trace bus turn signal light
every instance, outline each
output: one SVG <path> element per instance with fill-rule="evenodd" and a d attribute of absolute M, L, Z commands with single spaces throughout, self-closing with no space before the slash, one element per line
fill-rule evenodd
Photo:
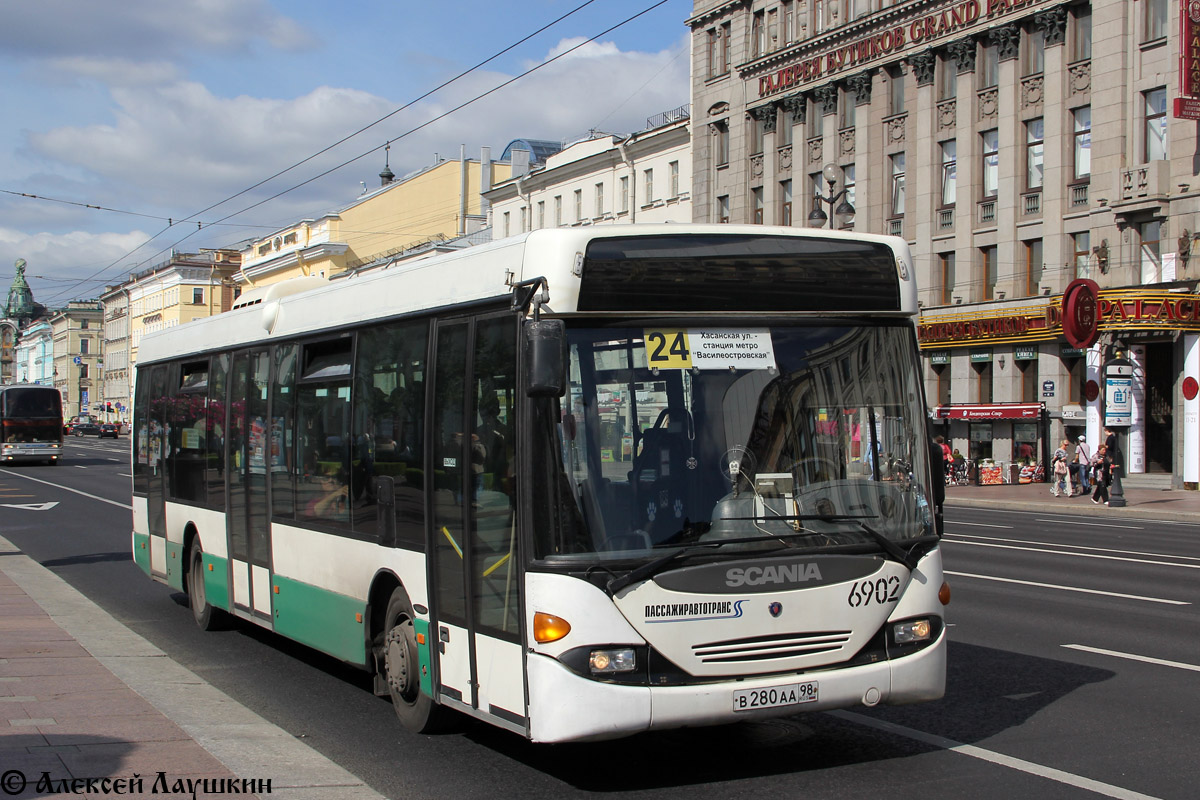
<path fill-rule="evenodd" d="M 564 619 L 542 612 L 536 612 L 534 616 L 534 639 L 539 643 L 547 643 L 557 641 L 567 636 L 571 629 L 570 624 Z"/>
<path fill-rule="evenodd" d="M 951 600 L 951 590 L 948 583 L 944 581 L 939 589 L 938 598 L 942 605 L 945 606 L 949 604 Z"/>

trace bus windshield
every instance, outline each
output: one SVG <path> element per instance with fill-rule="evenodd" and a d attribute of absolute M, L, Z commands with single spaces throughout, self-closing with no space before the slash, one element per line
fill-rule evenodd
<path fill-rule="evenodd" d="M 0 427 L 0 441 L 11 443 L 57 442 L 61 440 L 62 422 L 60 392 L 52 387 L 30 386 L 7 387 L 0 397 L 0 417 L 4 421 Z"/>
<path fill-rule="evenodd" d="M 930 468 L 921 390 L 911 328 L 900 325 L 852 325 L 841 322 L 800 326 L 641 328 L 568 328 L 570 380 L 566 397 L 537 410 L 534 441 L 536 470 L 535 493 L 547 492 L 546 505 L 554 511 L 535 521 L 535 557 L 552 561 L 659 558 L 675 547 L 710 544 L 721 554 L 787 547 L 814 549 L 879 548 L 880 536 L 902 543 L 934 535 L 933 513 L 926 492 Z"/>

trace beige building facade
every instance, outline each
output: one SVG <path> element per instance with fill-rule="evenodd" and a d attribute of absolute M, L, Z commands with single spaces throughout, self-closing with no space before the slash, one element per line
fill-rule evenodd
<path fill-rule="evenodd" d="M 482 228 L 485 214 L 479 193 L 495 181 L 509 178 L 510 164 L 491 160 L 490 149 L 484 148 L 480 159 L 441 160 L 427 168 L 397 181 L 387 166 L 380 174 L 380 186 L 367 189 L 352 203 L 319 218 L 305 219 L 250 242 L 242 252 L 241 268 L 233 279 L 242 290 L 258 288 L 296 277 L 312 276 L 328 278 L 425 245 L 470 234 Z"/>
<path fill-rule="evenodd" d="M 1200 162 L 1195 162 L 1196 121 L 1174 107 L 1182 96 L 1179 6 L 1166 0 L 1121 0 L 1096 4 L 1045 0 L 970 0 L 892 3 L 885 0 L 697 0 L 690 23 L 693 35 L 694 220 L 803 225 L 848 199 L 855 213 L 842 227 L 901 236 L 910 242 L 919 271 L 922 311 L 919 335 L 934 430 L 973 460 L 1002 464 L 1045 459 L 1063 438 L 1085 437 L 1094 451 L 1106 423 L 1117 429 L 1128 473 L 1158 473 L 1164 485 L 1195 485 L 1200 478 L 1200 412 L 1192 386 L 1200 374 L 1200 296 L 1193 248 L 1200 219 Z M 1064 293 L 1078 278 L 1095 281 L 1099 338 L 1088 347 L 1073 347 L 1062 326 Z M 1128 404 L 1118 416 L 1106 365 L 1118 354 L 1131 362 Z"/>
<path fill-rule="evenodd" d="M 71 301 L 66 307 L 55 311 L 49 317 L 53 342 L 53 383 L 62 395 L 64 420 L 82 414 L 98 415 L 100 406 L 101 366 L 103 358 L 102 312 L 98 301 Z"/>

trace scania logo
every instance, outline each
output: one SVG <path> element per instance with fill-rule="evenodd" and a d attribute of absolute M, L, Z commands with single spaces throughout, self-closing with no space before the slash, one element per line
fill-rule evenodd
<path fill-rule="evenodd" d="M 820 582 L 822 577 L 817 563 L 805 563 L 781 564 L 762 567 L 755 566 L 731 568 L 726 573 L 726 585 L 730 587 L 755 586 L 774 584 L 802 583 L 812 580 Z"/>
<path fill-rule="evenodd" d="M 773 618 L 777 618 L 781 615 L 783 608 L 781 602 L 775 601 L 777 602 L 771 602 L 768 606 L 768 611 Z"/>

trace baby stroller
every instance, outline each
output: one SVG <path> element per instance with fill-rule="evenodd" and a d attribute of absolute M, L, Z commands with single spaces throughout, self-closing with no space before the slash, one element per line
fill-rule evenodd
<path fill-rule="evenodd" d="M 969 484 L 970 469 L 973 464 L 969 459 L 963 459 L 954 462 L 953 473 L 953 485 L 961 486 L 965 486 Z"/>

